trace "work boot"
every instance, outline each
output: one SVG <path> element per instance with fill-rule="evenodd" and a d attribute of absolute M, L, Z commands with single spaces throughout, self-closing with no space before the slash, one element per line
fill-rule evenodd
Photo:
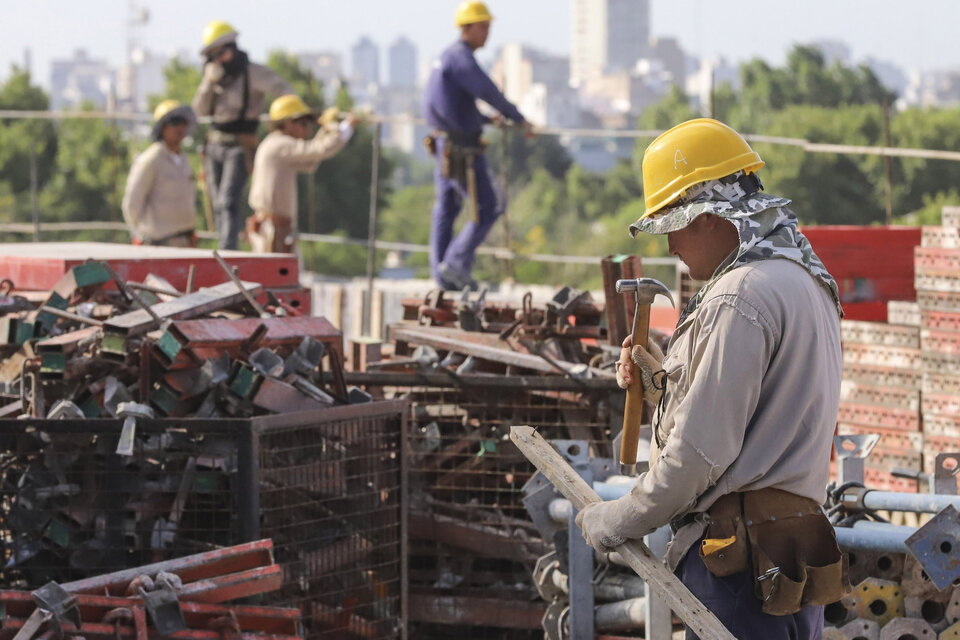
<path fill-rule="evenodd" d="M 465 289 L 472 291 L 478 291 L 478 283 L 467 274 L 462 274 L 445 262 L 440 262 L 437 266 L 437 283 L 446 290 L 450 290 L 461 291 Z"/>

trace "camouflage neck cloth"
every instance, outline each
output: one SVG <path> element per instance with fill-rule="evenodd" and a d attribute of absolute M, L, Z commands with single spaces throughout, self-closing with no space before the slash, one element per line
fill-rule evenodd
<path fill-rule="evenodd" d="M 747 195 L 729 179 L 708 181 L 695 186 L 679 200 L 679 204 L 657 215 L 641 219 L 629 227 L 632 238 L 641 232 L 664 234 L 684 228 L 702 213 L 709 213 L 727 219 L 737 228 L 740 241 L 739 247 L 717 269 L 713 276 L 690 301 L 681 315 L 678 325 L 698 307 L 706 293 L 720 277 L 739 266 L 755 261 L 778 258 L 791 260 L 804 267 L 811 276 L 826 289 L 836 304 L 839 316 L 843 316 L 837 284 L 813 250 L 808 240 L 797 228 L 797 218 L 788 207 L 791 200 L 758 192 Z"/>

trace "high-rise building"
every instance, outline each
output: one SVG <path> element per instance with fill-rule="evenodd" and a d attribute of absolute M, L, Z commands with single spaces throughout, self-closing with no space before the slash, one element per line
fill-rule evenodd
<path fill-rule="evenodd" d="M 107 106 L 108 100 L 112 100 L 116 82 L 116 72 L 104 60 L 92 59 L 88 56 L 86 50 L 76 50 L 72 59 L 53 60 L 51 64 L 51 109 L 56 110 L 64 108 L 81 106 L 85 102 L 89 102 L 98 107 L 102 108 Z"/>
<path fill-rule="evenodd" d="M 352 78 L 355 83 L 365 86 L 371 84 L 376 85 L 380 84 L 379 65 L 379 48 L 368 36 L 363 36 L 352 48 Z"/>
<path fill-rule="evenodd" d="M 579 84 L 585 80 L 602 74 L 629 70 L 647 54 L 650 33 L 649 0 L 571 0 L 571 59 L 570 78 L 572 83 Z"/>
<path fill-rule="evenodd" d="M 389 47 L 388 56 L 389 85 L 393 87 L 407 88 L 417 86 L 417 50 L 415 44 L 405 36 L 401 36 Z"/>

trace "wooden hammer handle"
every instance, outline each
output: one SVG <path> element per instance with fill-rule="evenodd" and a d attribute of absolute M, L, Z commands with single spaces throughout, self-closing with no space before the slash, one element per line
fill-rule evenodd
<path fill-rule="evenodd" d="M 637 458 L 643 410 L 644 391 L 637 366 L 633 366 L 632 382 L 627 389 L 621 436 L 620 461 L 622 471 L 626 471 L 630 475 L 634 475 Z M 646 349 L 649 336 L 650 305 L 639 305 L 635 314 L 632 332 L 632 346 L 639 345 Z M 630 364 L 634 364 L 631 356 Z"/>

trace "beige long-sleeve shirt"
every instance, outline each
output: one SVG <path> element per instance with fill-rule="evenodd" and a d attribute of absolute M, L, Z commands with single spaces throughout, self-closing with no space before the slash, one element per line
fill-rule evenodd
<path fill-rule="evenodd" d="M 122 206 L 124 219 L 134 235 L 147 241 L 154 241 L 166 238 L 179 232 L 193 230 L 195 226 L 195 187 L 193 171 L 185 154 L 172 152 L 163 142 L 155 142 L 134 159 L 127 181 Z"/>
<path fill-rule="evenodd" d="M 596 507 L 608 530 L 628 538 L 639 538 L 683 514 L 706 511 L 719 497 L 734 492 L 776 488 L 823 503 L 828 476 L 830 453 L 838 409 L 841 374 L 840 324 L 834 300 L 801 266 L 784 258 L 750 262 L 725 274 L 711 288 L 698 308 L 676 329 L 663 364 L 668 377 L 663 410 L 654 415 L 663 449 L 651 442 L 650 466 L 626 496 Z M 702 519 L 679 531 L 666 560 L 673 567 L 705 530 Z"/>
<path fill-rule="evenodd" d="M 248 204 L 255 210 L 296 220 L 298 203 L 296 175 L 300 172 L 314 172 L 321 161 L 335 155 L 346 143 L 349 136 L 336 129 L 320 129 L 313 138 L 305 140 L 298 139 L 278 131 L 273 131 L 265 137 L 258 148 L 255 158 Z"/>
<path fill-rule="evenodd" d="M 238 76 L 215 83 L 210 82 L 207 76 L 203 78 L 192 101 L 192 108 L 198 116 L 212 115 L 214 123 L 228 123 L 239 119 L 257 120 L 264 111 L 267 96 L 277 97 L 295 93 L 294 89 L 274 71 L 265 66 L 250 61 L 248 68 L 249 78 L 249 93 L 246 113 L 241 116 L 244 97 L 243 78 Z"/>

